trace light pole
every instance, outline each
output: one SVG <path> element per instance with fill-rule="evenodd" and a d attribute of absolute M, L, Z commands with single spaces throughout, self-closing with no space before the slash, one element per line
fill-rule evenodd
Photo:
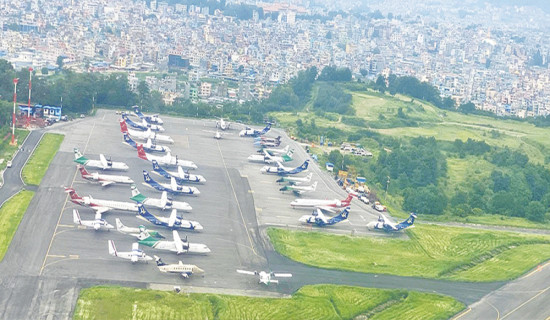
<path fill-rule="evenodd" d="M 387 181 L 385 193 L 385 198 L 387 197 L 387 193 L 390 182 L 390 178 L 391 177 L 387 176 Z"/>
<path fill-rule="evenodd" d="M 29 67 L 29 84 L 28 103 L 28 110 L 26 122 L 26 127 L 28 128 L 30 125 L 30 119 L 31 101 L 31 97 L 32 79 L 32 74 L 33 68 L 31 67 Z"/>
<path fill-rule="evenodd" d="M 15 131 L 16 113 L 15 115 L 16 110 L 16 106 L 17 92 L 16 93 L 17 84 L 19 80 L 18 78 L 14 78 L 13 81 L 14 85 L 13 104 L 12 124 L 12 135 L 10 145 L 15 146 L 17 143 L 15 139 Z"/>

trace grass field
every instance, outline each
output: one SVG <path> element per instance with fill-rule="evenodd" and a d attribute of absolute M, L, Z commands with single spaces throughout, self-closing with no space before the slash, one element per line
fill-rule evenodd
<path fill-rule="evenodd" d="M 0 209 L 0 261 L 2 260 L 7 250 L 23 216 L 26 211 L 29 204 L 35 192 L 29 191 L 22 191 L 6 202 L 4 204 Z"/>
<path fill-rule="evenodd" d="M 413 316 L 406 319 L 446 319 L 463 309 L 464 305 L 449 297 L 434 294 L 381 289 L 328 285 L 316 285 L 302 287 L 290 299 L 276 298 L 262 298 L 208 294 L 178 294 L 169 292 L 116 287 L 95 287 L 81 290 L 74 315 L 74 319 L 139 319 L 157 320 L 172 319 L 253 319 L 351 319 L 360 315 L 368 315 L 370 319 L 397 319 L 394 315 Z"/>
<path fill-rule="evenodd" d="M 22 174 L 23 179 L 26 184 L 35 185 L 39 185 L 49 166 L 60 146 L 64 138 L 64 135 L 56 134 L 46 133 L 33 153 L 23 169 Z"/>
<path fill-rule="evenodd" d="M 360 238 L 332 235 L 319 232 L 302 232 L 279 229 L 269 229 L 268 233 L 275 248 L 278 252 L 294 260 L 310 265 L 325 268 L 371 273 L 378 273 L 417 277 L 472 281 L 489 281 L 506 280 L 518 277 L 541 262 L 550 259 L 550 236 L 540 236 L 497 231 L 490 231 L 467 228 L 427 225 L 419 225 L 407 231 L 411 239 L 407 240 L 370 237 Z"/>

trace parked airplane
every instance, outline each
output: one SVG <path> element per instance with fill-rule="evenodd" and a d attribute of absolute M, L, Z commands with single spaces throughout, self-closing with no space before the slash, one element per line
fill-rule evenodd
<path fill-rule="evenodd" d="M 303 183 L 308 183 L 310 182 L 313 175 L 314 174 L 310 172 L 307 176 L 303 177 L 298 177 L 292 176 L 286 177 L 284 176 L 275 181 L 281 183 L 287 183 L 290 185 L 299 185 Z"/>
<path fill-rule="evenodd" d="M 409 227 L 414 227 L 413 224 L 417 217 L 415 213 L 411 213 L 409 217 L 404 221 L 398 224 L 394 223 L 390 221 L 381 213 L 377 221 L 373 221 L 367 224 L 367 228 L 373 230 L 371 229 L 378 230 L 383 230 L 387 232 L 399 231 L 405 229 Z"/>
<path fill-rule="evenodd" d="M 279 191 L 285 192 L 286 191 L 291 191 L 296 195 L 300 195 L 304 193 L 310 192 L 314 192 L 316 189 L 318 182 L 316 181 L 311 185 L 307 186 L 287 185 L 279 189 Z"/>
<path fill-rule="evenodd" d="M 279 149 L 272 148 L 266 147 L 262 147 L 256 152 L 261 153 L 267 152 L 271 155 L 285 154 L 287 153 L 291 150 L 289 145 L 288 144 L 285 148 Z"/>
<path fill-rule="evenodd" d="M 221 132 L 218 130 L 214 131 L 210 130 L 204 130 L 202 131 L 211 133 L 215 134 L 213 136 L 214 138 L 219 140 L 221 139 L 223 135 L 228 134 L 225 132 Z"/>
<path fill-rule="evenodd" d="M 73 220 L 74 224 L 80 225 L 84 226 L 88 228 L 94 228 L 92 229 L 98 230 L 102 228 L 109 230 L 114 228 L 114 227 L 103 219 L 102 218 L 101 213 L 97 212 L 96 212 L 95 216 L 95 220 L 81 220 L 79 212 L 77 209 L 73 209 Z"/>
<path fill-rule="evenodd" d="M 279 166 L 265 166 L 260 169 L 261 173 L 268 174 L 275 174 L 283 176 L 288 175 L 298 174 L 299 173 L 307 170 L 309 163 L 309 159 L 302 164 L 302 165 L 295 168 L 289 168 L 284 166 L 279 162 L 276 164 Z"/>
<path fill-rule="evenodd" d="M 69 188 L 65 187 L 65 192 L 69 194 L 71 198 L 71 202 L 85 207 L 89 207 L 93 209 L 97 212 L 101 214 L 111 210 L 121 210 L 126 211 L 137 212 L 138 210 L 137 205 L 133 203 L 110 200 L 93 199 L 92 196 L 88 196 L 80 197 L 73 188 Z"/>
<path fill-rule="evenodd" d="M 177 209 L 172 209 L 171 213 L 169 218 L 162 217 L 158 217 L 148 212 L 146 208 L 142 204 L 138 204 L 138 217 L 156 225 L 175 229 L 176 228 L 192 230 L 203 230 L 202 226 L 199 222 L 195 221 L 185 220 L 178 216 L 177 215 Z"/>
<path fill-rule="evenodd" d="M 220 128 L 220 129 L 225 131 L 226 130 L 230 128 L 230 122 L 226 121 L 225 122 L 223 118 L 220 118 L 220 120 L 216 122 L 216 128 Z"/>
<path fill-rule="evenodd" d="M 347 198 L 343 200 L 339 200 L 335 199 L 331 200 L 313 199 L 296 199 L 289 204 L 294 208 L 319 208 L 326 211 L 330 211 L 334 212 L 334 208 L 341 208 L 349 206 L 353 197 L 353 194 L 348 194 Z"/>
<path fill-rule="evenodd" d="M 148 154 L 144 151 L 143 147 L 140 143 L 137 148 L 138 157 L 144 160 L 151 161 L 156 160 L 159 164 L 173 166 L 179 166 L 184 167 L 188 169 L 196 169 L 198 168 L 193 161 L 178 159 L 178 157 L 173 157 L 169 151 L 163 156 L 157 156 Z"/>
<path fill-rule="evenodd" d="M 139 244 L 136 242 L 132 244 L 132 251 L 128 252 L 118 252 L 113 241 L 108 239 L 109 253 L 110 255 L 121 258 L 131 260 L 132 264 L 139 261 L 145 261 L 145 262 L 153 260 L 153 258 L 147 255 L 139 248 Z"/>
<path fill-rule="evenodd" d="M 99 154 L 100 160 L 90 160 L 82 155 L 78 148 L 74 148 L 74 155 L 75 159 L 73 161 L 79 164 L 90 167 L 103 169 L 104 170 L 110 169 L 117 170 L 128 170 L 129 168 L 125 163 L 121 162 L 114 162 L 110 159 L 106 159 L 103 154 Z"/>
<path fill-rule="evenodd" d="M 80 165 L 76 165 L 79 169 L 82 177 L 83 178 L 90 181 L 96 182 L 100 182 L 101 186 L 106 186 L 117 183 L 130 184 L 135 182 L 130 178 L 128 176 L 114 175 L 101 174 L 97 172 L 89 173 L 84 166 Z"/>
<path fill-rule="evenodd" d="M 132 192 L 132 196 L 130 199 L 138 203 L 141 203 L 145 205 L 159 208 L 163 210 L 168 209 L 176 209 L 180 211 L 191 211 L 192 207 L 186 202 L 180 201 L 174 201 L 170 198 L 168 196 L 166 191 L 162 191 L 161 198 L 148 198 L 141 194 L 135 185 L 132 185 L 131 188 Z"/>
<path fill-rule="evenodd" d="M 200 274 L 205 272 L 195 265 L 189 264 L 183 264 L 181 260 L 176 264 L 168 264 L 164 263 L 160 257 L 154 255 L 154 258 L 157 264 L 159 271 L 167 273 L 179 273 L 182 277 L 187 279 L 190 275 L 195 274 Z"/>
<path fill-rule="evenodd" d="M 292 277 L 292 274 L 288 273 L 281 273 L 269 272 L 261 271 L 259 272 L 255 271 L 237 270 L 238 273 L 242 274 L 259 276 L 259 283 L 263 283 L 263 284 L 267 285 L 271 283 L 279 283 L 279 280 L 273 279 L 273 277 L 283 277 L 288 278 Z"/>
<path fill-rule="evenodd" d="M 147 140 L 143 145 L 144 151 L 149 152 L 171 152 L 170 148 L 166 146 L 158 145 L 152 142 L 151 139 L 147 139 Z M 124 139 L 123 143 L 124 143 L 136 149 L 138 145 L 135 141 L 131 139 L 128 133 L 124 133 Z"/>
<path fill-rule="evenodd" d="M 271 123 L 268 123 L 264 129 L 260 131 L 255 129 L 249 128 L 251 127 L 246 127 L 246 128 L 240 131 L 239 136 L 244 137 L 257 137 L 263 135 L 269 131 L 271 127 Z"/>
<path fill-rule="evenodd" d="M 203 183 L 207 180 L 201 175 L 195 175 L 184 171 L 181 166 L 178 166 L 178 171 L 176 172 L 167 171 L 161 167 L 156 160 L 152 160 L 153 168 L 153 172 L 168 179 L 175 178 L 177 184 L 190 183 Z"/>
<path fill-rule="evenodd" d="M 186 236 L 183 241 L 176 230 L 173 230 L 173 241 L 165 240 L 160 240 L 152 238 L 149 238 L 139 241 L 139 245 L 140 244 L 152 247 L 156 249 L 162 250 L 166 250 L 174 252 L 178 254 L 185 253 L 202 254 L 206 254 L 212 252 L 207 246 L 203 244 L 189 243 Z"/>
<path fill-rule="evenodd" d="M 161 118 L 159 118 L 157 114 L 151 115 L 144 115 L 140 110 L 138 106 L 133 106 L 134 113 L 141 119 L 144 120 L 149 123 L 154 124 L 161 125 L 164 123 L 163 122 Z"/>
<path fill-rule="evenodd" d="M 199 195 L 200 191 L 196 187 L 190 186 L 182 186 L 177 184 L 175 178 L 171 177 L 171 183 L 169 184 L 159 183 L 155 181 L 150 177 L 149 173 L 145 170 L 143 170 L 144 181 L 144 185 L 148 186 L 155 189 L 159 191 L 165 191 L 172 194 L 185 195 Z"/>
<path fill-rule="evenodd" d="M 263 136 L 258 136 L 260 137 L 255 137 L 254 140 L 256 142 L 263 142 L 276 143 L 280 143 L 281 141 L 281 136 L 277 136 L 276 138 Z"/>
<path fill-rule="evenodd" d="M 248 157 L 248 161 L 253 162 L 269 163 L 280 162 L 280 163 L 284 162 L 288 162 L 293 160 L 292 156 L 293 152 L 294 151 L 289 151 L 289 152 L 281 156 L 273 156 L 266 152 L 265 151 L 263 155 L 255 154 L 251 155 Z"/>
<path fill-rule="evenodd" d="M 321 227 L 329 225 L 332 225 L 347 219 L 349 214 L 350 207 L 347 207 L 337 215 L 331 218 L 327 218 L 318 207 L 311 215 L 305 215 L 298 219 L 302 223 L 315 225 Z"/>
<path fill-rule="evenodd" d="M 157 231 L 152 230 L 148 230 L 145 226 L 141 225 L 136 228 L 132 227 L 128 227 L 123 224 L 119 218 L 115 219 L 117 231 L 121 233 L 133 236 L 138 238 L 138 240 L 142 240 L 151 237 L 159 239 L 164 239 L 165 237 Z"/>
<path fill-rule="evenodd" d="M 126 124 L 141 131 L 147 131 L 149 128 L 151 131 L 158 132 L 164 132 L 165 130 L 162 126 L 154 124 L 150 124 L 144 120 L 142 118 L 141 123 L 139 123 L 135 122 L 130 119 L 127 114 L 123 113 L 121 117 L 125 120 Z"/>
<path fill-rule="evenodd" d="M 166 135 L 157 134 L 157 133 L 152 131 L 149 129 L 146 131 L 140 131 L 128 129 L 126 123 L 123 118 L 119 120 L 122 134 L 123 133 L 127 133 L 132 137 L 139 139 L 145 140 L 150 139 L 160 142 L 170 143 L 174 143 L 173 139 L 170 137 Z"/>

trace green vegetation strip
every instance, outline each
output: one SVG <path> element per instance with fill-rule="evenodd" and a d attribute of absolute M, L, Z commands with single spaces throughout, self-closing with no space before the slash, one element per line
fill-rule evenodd
<path fill-rule="evenodd" d="M 330 269 L 337 269 L 369 273 L 375 273 L 478 282 L 506 280 L 516 278 L 541 262 L 550 259 L 550 236 L 542 236 L 454 227 L 427 225 L 419 225 L 407 231 L 411 239 L 407 240 L 390 238 L 337 236 L 318 232 L 302 232 L 279 229 L 269 229 L 268 233 L 275 248 L 278 252 L 292 259 L 308 265 Z"/>
<path fill-rule="evenodd" d="M 5 203 L 0 209 L 0 262 L 7 251 L 12 239 L 27 208 L 35 193 L 31 191 L 21 191 Z"/>
<path fill-rule="evenodd" d="M 13 156 L 17 150 L 18 146 L 13 146 L 9 145 L 11 138 L 11 131 L 6 127 L 0 128 L 0 159 L 4 159 L 4 162 L 0 164 L 0 170 L 5 169 L 8 160 L 13 159 Z M 15 133 L 18 144 L 22 144 L 25 139 L 28 135 L 30 131 L 26 130 L 16 129 Z"/>
<path fill-rule="evenodd" d="M 146 319 L 150 320 L 161 319 L 319 319 L 352 319 L 363 314 L 371 319 L 446 319 L 463 309 L 464 305 L 449 297 L 434 294 L 394 290 L 328 285 L 316 285 L 302 287 L 290 299 L 276 298 L 265 298 L 195 293 L 184 295 L 170 292 L 117 287 L 95 287 L 81 290 L 74 314 L 74 319 Z"/>
<path fill-rule="evenodd" d="M 23 179 L 26 184 L 35 185 L 39 185 L 47 170 L 50 164 L 58 150 L 64 138 L 64 135 L 47 133 L 43 137 L 40 142 L 40 143 L 25 166 L 22 173 Z"/>

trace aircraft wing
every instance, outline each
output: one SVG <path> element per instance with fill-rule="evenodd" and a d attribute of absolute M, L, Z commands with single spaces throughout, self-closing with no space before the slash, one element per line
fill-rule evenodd
<path fill-rule="evenodd" d="M 336 213 L 337 212 L 336 208 L 328 206 L 316 206 L 315 208 L 328 212 L 332 213 Z"/>
<path fill-rule="evenodd" d="M 385 215 L 381 214 L 380 213 L 380 217 L 382 217 L 383 222 L 385 226 L 390 227 L 392 229 L 397 230 L 396 225 L 395 227 L 395 223 L 391 222 Z"/>
<path fill-rule="evenodd" d="M 104 155 L 102 154 L 98 155 L 100 156 L 100 161 L 103 167 L 104 168 L 108 168 L 109 166 L 107 161 Z"/>
<path fill-rule="evenodd" d="M 292 274 L 288 273 L 273 273 L 273 276 L 278 277 L 284 277 L 288 278 L 292 277 Z"/>
<path fill-rule="evenodd" d="M 176 248 L 178 254 L 184 252 L 182 241 L 177 231 L 175 230 L 173 230 L 173 236 L 174 244 Z"/>
<path fill-rule="evenodd" d="M 256 272 L 249 271 L 237 269 L 236 271 L 241 274 L 254 275 L 255 275 L 258 273 Z"/>
<path fill-rule="evenodd" d="M 111 210 L 111 208 L 107 207 L 99 207 L 95 206 L 90 208 L 94 209 L 97 213 L 98 213 L 102 214 Z"/>
<path fill-rule="evenodd" d="M 101 186 L 103 187 L 113 184 L 115 184 L 115 182 L 111 180 L 104 180 L 100 181 Z"/>

